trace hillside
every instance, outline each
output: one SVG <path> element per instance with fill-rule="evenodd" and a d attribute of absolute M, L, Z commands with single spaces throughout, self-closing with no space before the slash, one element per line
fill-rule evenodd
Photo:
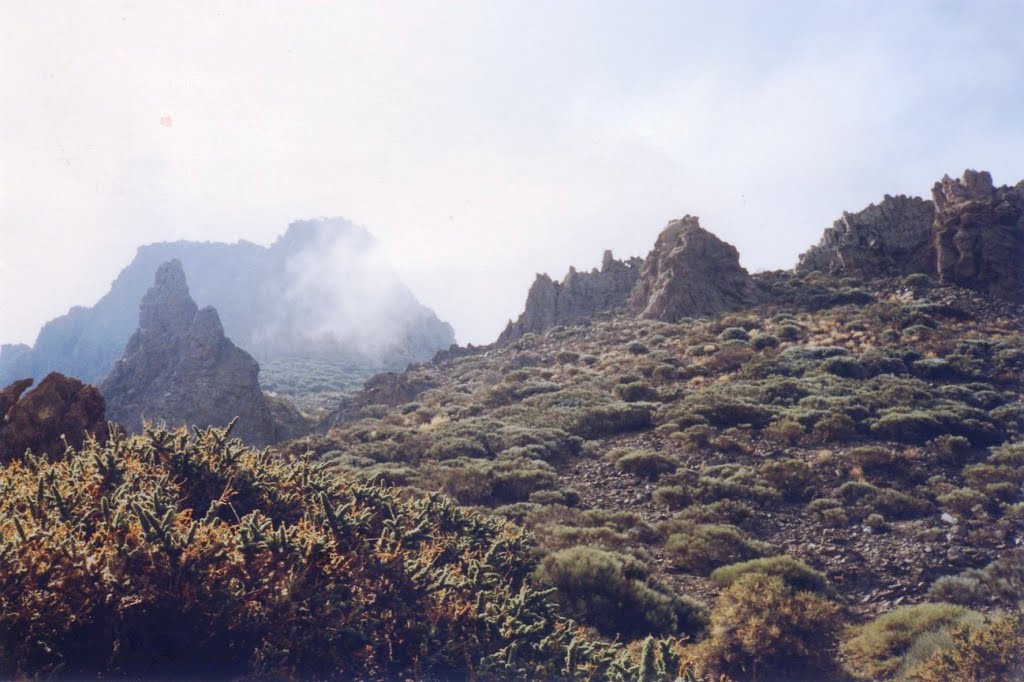
<path fill-rule="evenodd" d="M 714 615 L 735 607 L 730 587 L 745 573 L 781 576 L 791 588 L 819 594 L 837 609 L 825 647 L 830 663 L 770 651 L 727 654 L 763 667 L 761 676 L 718 661 L 703 669 L 747 679 L 895 678 L 926 659 L 962 625 L 1015 606 L 1024 598 L 1024 317 L 1018 253 L 1024 232 L 1015 192 L 969 172 L 964 182 L 981 188 L 951 211 L 949 202 L 910 239 L 900 211 L 867 211 L 872 220 L 846 220 L 842 239 L 832 230 L 798 271 L 748 275 L 735 264 L 735 250 L 703 235 L 696 223 L 672 222 L 642 268 L 632 297 L 571 324 L 540 324 L 561 298 L 530 294 L 525 315 L 494 346 L 448 353 L 403 373 L 379 376 L 335 411 L 328 434 L 297 441 L 295 452 L 310 448 L 344 475 L 448 494 L 461 503 L 527 527 L 537 542 L 536 551 L 567 612 L 609 637 L 697 634 L 692 625 L 658 615 L 658 599 L 696 599 Z M 907 243 L 923 245 L 927 253 L 883 259 L 873 269 L 862 253 L 900 253 Z M 955 247 L 938 242 L 951 223 L 960 226 Z M 730 267 L 731 296 L 718 295 L 722 269 Z M 947 179 L 936 188 L 953 197 L 961 183 Z M 907 629 L 897 642 L 877 634 L 892 627 Z M 937 266 L 950 261 L 953 250 L 960 265 L 955 273 Z M 553 291 L 578 291 L 572 271 L 565 287 Z M 707 271 L 687 265 L 710 261 L 720 265 Z M 713 626 L 700 646 L 714 647 Z"/>

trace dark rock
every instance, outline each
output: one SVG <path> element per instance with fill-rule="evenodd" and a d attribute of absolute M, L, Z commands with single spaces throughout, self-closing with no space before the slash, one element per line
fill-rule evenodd
<path fill-rule="evenodd" d="M 937 256 L 936 267 L 941 282 L 975 289 L 1001 299 L 1016 302 L 1024 302 L 1024 181 L 1014 187 L 1004 186 L 995 188 L 990 173 L 966 170 L 962 179 L 954 180 L 946 176 L 932 189 L 936 210 L 934 226 L 934 240 Z"/>
<path fill-rule="evenodd" d="M 239 418 L 234 434 L 253 444 L 263 445 L 280 440 L 280 434 L 271 408 L 258 383 L 259 366 L 249 354 L 238 348 L 226 337 L 216 310 L 209 307 L 200 310 L 192 299 L 180 261 L 171 261 L 158 268 L 154 284 L 142 299 L 139 311 L 139 328 L 129 341 L 124 353 L 102 385 L 102 392 L 107 397 L 110 420 L 119 422 L 130 432 L 139 432 L 146 421 L 165 422 L 169 425 L 226 426 L 235 416 Z"/>
<path fill-rule="evenodd" d="M 611 251 L 605 251 L 601 269 L 581 273 L 572 268 L 561 282 L 555 281 L 545 274 L 539 274 L 529 291 L 524 311 L 515 322 L 510 321 L 498 339 L 499 345 L 519 338 L 529 332 L 539 333 L 556 326 L 575 324 L 598 315 L 612 312 L 627 305 L 629 295 L 637 279 L 642 261 L 638 258 L 622 261 L 613 258 Z"/>
<path fill-rule="evenodd" d="M 45 453 L 53 457 L 63 454 L 66 446 L 80 448 L 88 434 L 103 441 L 107 434 L 104 398 L 96 388 L 56 373 L 51 373 L 33 390 L 22 396 L 23 391 L 32 383 L 31 379 L 22 380 L 0 391 L 0 462 L 7 462 L 20 457 L 30 448 L 36 454 Z"/>
<path fill-rule="evenodd" d="M 2 422 L 11 408 L 17 403 L 21 396 L 35 381 L 30 378 L 20 380 L 16 381 L 0 391 L 0 422 Z"/>
<path fill-rule="evenodd" d="M 641 269 L 639 278 L 631 294 L 630 300 L 634 309 L 643 318 L 674 322 L 683 317 L 713 315 L 757 304 L 759 297 L 757 287 L 745 269 L 740 266 L 736 249 L 699 226 L 699 218 L 687 215 L 680 220 L 672 221 L 661 233 Z"/>
<path fill-rule="evenodd" d="M 934 273 L 934 250 L 932 246 L 932 226 L 936 209 L 932 202 L 916 197 L 886 195 L 879 204 L 872 204 L 857 213 L 846 212 L 825 231 L 819 244 L 802 254 L 796 267 L 798 273 L 817 271 L 835 275 L 851 275 L 869 278 L 884 276 L 904 276 L 915 273 Z"/>

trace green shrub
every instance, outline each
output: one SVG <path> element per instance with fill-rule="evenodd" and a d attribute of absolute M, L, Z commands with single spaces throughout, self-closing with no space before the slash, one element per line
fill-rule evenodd
<path fill-rule="evenodd" d="M 821 364 L 821 369 L 830 374 L 843 378 L 860 379 L 866 377 L 866 372 L 864 367 L 859 360 L 853 357 L 843 356 L 839 356 L 825 359 Z"/>
<path fill-rule="evenodd" d="M 662 475 L 677 470 L 678 464 L 674 458 L 661 453 L 649 450 L 638 450 L 618 458 L 615 463 L 617 469 L 637 476 L 654 480 Z"/>
<path fill-rule="evenodd" d="M 0 670 L 5 677 L 232 679 L 239 678 L 377 679 L 499 677 L 512 646 L 528 675 L 547 679 L 561 674 L 567 654 L 575 646 L 584 665 L 598 665 L 605 675 L 617 650 L 572 633 L 576 626 L 563 618 L 528 578 L 534 567 L 526 536 L 501 522 L 463 511 L 441 496 L 418 497 L 332 473 L 307 457 L 291 460 L 248 448 L 219 429 L 171 433 L 159 430 L 129 439 L 115 432 L 104 447 L 91 442 L 56 463 L 30 458 L 0 468 L 0 601 Z"/>
<path fill-rule="evenodd" d="M 718 338 L 721 341 L 739 340 L 744 341 L 749 340 L 750 336 L 747 330 L 740 327 L 731 327 L 725 329 L 719 333 Z"/>
<path fill-rule="evenodd" d="M 814 593 L 793 591 L 778 577 L 754 573 L 743 576 L 722 593 L 711 614 L 708 638 L 696 646 L 695 654 L 697 670 L 710 676 L 727 675 L 729 679 L 757 680 L 834 679 L 836 675 L 836 663 L 830 658 L 836 638 L 839 610 L 833 603 Z"/>
<path fill-rule="evenodd" d="M 711 574 L 711 579 L 715 584 L 725 587 L 731 585 L 744 575 L 754 573 L 780 577 L 792 590 L 829 594 L 833 592 L 824 574 L 813 569 L 803 562 L 786 555 L 779 555 L 770 557 L 758 558 L 733 564 L 719 568 Z"/>
<path fill-rule="evenodd" d="M 641 381 L 637 381 L 624 384 L 620 384 L 615 387 L 615 394 L 622 400 L 629 403 L 638 402 L 652 402 L 657 401 L 660 397 L 656 389 L 655 389 L 645 382 Z"/>
<path fill-rule="evenodd" d="M 763 556 L 771 552 L 773 548 L 769 544 L 750 540 L 735 527 L 720 525 L 699 525 L 685 532 L 672 534 L 666 543 L 665 550 L 674 568 L 694 574 L 705 575 L 722 565 Z"/>
<path fill-rule="evenodd" d="M 843 650 L 848 659 L 851 672 L 860 677 L 871 679 L 888 678 L 897 673 L 903 665 L 906 656 L 918 638 L 940 631 L 948 631 L 963 622 L 980 622 L 980 614 L 956 605 L 941 603 L 933 604 L 928 603 L 901 607 L 852 630 L 851 635 L 844 643 Z"/>
<path fill-rule="evenodd" d="M 625 432 L 647 429 L 652 425 L 652 408 L 646 403 L 626 403 L 622 402 L 596 406 L 585 409 L 576 419 L 572 430 L 578 435 L 587 439 L 593 439 Z"/>
<path fill-rule="evenodd" d="M 639 355 L 648 353 L 649 351 L 646 345 L 639 341 L 633 341 L 626 345 L 626 350 L 635 355 Z"/>
<path fill-rule="evenodd" d="M 904 678 L 911 682 L 946 682 L 952 680 L 969 680 L 979 682 L 998 682 L 1024 679 L 1024 613 L 1018 612 L 998 614 L 978 624 L 968 624 L 955 628 L 949 635 L 948 645 L 932 653 L 930 657 L 910 667 Z"/>
<path fill-rule="evenodd" d="M 556 588 L 555 598 L 568 613 L 593 626 L 606 636 L 620 636 L 631 640 L 651 634 L 673 635 L 686 633 L 695 634 L 705 627 L 706 618 L 703 606 L 691 599 L 674 594 L 670 589 L 650 580 L 646 567 L 635 559 L 622 554 L 584 547 L 574 547 L 546 556 L 536 573 L 538 580 Z"/>

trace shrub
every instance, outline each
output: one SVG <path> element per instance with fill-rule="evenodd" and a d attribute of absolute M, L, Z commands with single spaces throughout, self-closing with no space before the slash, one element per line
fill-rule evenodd
<path fill-rule="evenodd" d="M 666 543 L 665 549 L 673 566 L 678 570 L 701 575 L 707 575 L 717 567 L 734 562 L 762 556 L 773 551 L 770 544 L 748 540 L 738 529 L 732 526 L 716 525 L 698 525 L 688 532 L 672 534 Z"/>
<path fill-rule="evenodd" d="M 893 410 L 883 415 L 872 427 L 872 431 L 888 439 L 914 444 L 922 444 L 944 433 L 942 425 L 933 415 L 927 412 L 919 411 Z"/>
<path fill-rule="evenodd" d="M 750 336 L 747 330 L 740 327 L 732 327 L 724 329 L 718 336 L 718 340 L 723 341 L 738 340 L 745 341 L 749 340 Z"/>
<path fill-rule="evenodd" d="M 655 389 L 645 382 L 641 381 L 637 381 L 624 384 L 620 384 L 615 387 L 615 394 L 622 400 L 629 403 L 646 401 L 650 402 L 657 401 L 660 397 L 656 389 Z"/>
<path fill-rule="evenodd" d="M 760 474 L 768 484 L 780 491 L 785 499 L 791 501 L 801 501 L 807 498 L 811 490 L 811 486 L 814 481 L 814 475 L 809 465 L 803 461 L 791 458 L 785 458 L 766 462 L 760 469 Z"/>
<path fill-rule="evenodd" d="M 514 645 L 519 665 L 538 678 L 558 676 L 570 647 L 578 646 L 587 666 L 618 655 L 596 641 L 594 654 L 528 579 L 533 566 L 526 536 L 501 522 L 462 511 L 440 496 L 414 497 L 333 474 L 307 458 L 288 461 L 230 439 L 223 429 L 208 429 L 193 433 L 157 431 L 129 439 L 115 432 L 102 448 L 93 441 L 55 464 L 32 458 L 0 468 L 0 602 L 0 676 L 93 678 L 166 676 L 170 678 L 381 678 L 497 676 Z"/>
<path fill-rule="evenodd" d="M 626 345 L 626 350 L 631 353 L 635 355 L 639 355 L 649 353 L 648 349 L 646 345 L 639 341 L 633 341 Z"/>
<path fill-rule="evenodd" d="M 706 618 L 703 606 L 688 598 L 675 595 L 672 591 L 649 579 L 646 567 L 636 559 L 618 553 L 583 547 L 574 547 L 546 556 L 536 573 L 539 580 L 554 587 L 556 600 L 567 612 L 598 629 L 604 635 L 634 639 L 651 634 L 697 633 L 705 626 Z"/>
<path fill-rule="evenodd" d="M 622 402 L 595 406 L 586 409 L 576 419 L 572 430 L 578 435 L 587 439 L 593 439 L 629 431 L 634 431 L 649 428 L 652 424 L 652 408 L 646 403 L 626 403 Z"/>
<path fill-rule="evenodd" d="M 887 678 L 899 671 L 905 658 L 917 639 L 925 635 L 948 630 L 964 622 L 977 621 L 981 617 L 977 613 L 956 605 L 941 603 L 933 604 L 928 603 L 901 607 L 852 630 L 851 635 L 843 645 L 843 650 L 848 659 L 851 672 L 860 677 L 872 679 Z"/>
<path fill-rule="evenodd" d="M 726 587 L 731 585 L 744 575 L 751 573 L 780 577 L 792 590 L 829 594 L 833 592 L 824 574 L 813 569 L 803 562 L 786 555 L 780 555 L 754 559 L 718 568 L 711 575 L 711 580 L 717 585 Z"/>
<path fill-rule="evenodd" d="M 952 680 L 970 680 L 974 682 L 995 682 L 1024 679 L 1024 612 L 998 614 L 977 625 L 963 625 L 950 632 L 950 645 L 935 652 L 927 659 L 910 668 L 904 678 L 913 682 L 946 682 Z"/>
<path fill-rule="evenodd" d="M 618 470 L 653 480 L 665 473 L 676 471 L 678 464 L 675 459 L 664 454 L 649 450 L 638 450 L 618 458 L 615 463 Z"/>
<path fill-rule="evenodd" d="M 743 576 L 721 594 L 712 614 L 709 637 L 695 648 L 696 668 L 709 675 L 727 675 L 731 678 L 749 680 L 805 679 L 834 678 L 835 664 L 831 658 L 838 627 L 838 608 L 827 599 L 809 592 L 794 592 L 780 578 L 756 573 Z"/>
<path fill-rule="evenodd" d="M 855 357 L 841 356 L 825 359 L 821 365 L 821 369 L 828 373 L 842 378 L 859 379 L 863 378 L 867 375 L 864 366 Z"/>

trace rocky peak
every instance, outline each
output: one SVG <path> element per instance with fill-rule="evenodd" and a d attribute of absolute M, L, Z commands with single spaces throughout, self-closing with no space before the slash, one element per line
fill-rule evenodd
<path fill-rule="evenodd" d="M 249 354 L 238 348 L 227 338 L 216 310 L 211 307 L 199 309 L 189 295 L 184 273 L 176 260 L 159 267 L 153 285 L 142 299 L 139 316 L 139 328 L 129 341 L 124 353 L 102 385 L 102 390 L 108 401 L 110 418 L 134 432 L 141 430 L 144 421 L 163 421 L 174 427 L 181 424 L 223 426 L 239 416 L 235 434 L 254 444 L 263 445 L 279 440 L 280 430 L 275 424 L 270 404 L 259 388 L 259 366 Z"/>
<path fill-rule="evenodd" d="M 934 250 L 932 246 L 932 227 L 935 211 L 933 202 L 916 197 L 886 195 L 883 200 L 856 213 L 845 212 L 830 228 L 826 229 L 820 242 L 800 256 L 796 269 L 798 273 L 818 271 L 834 274 L 851 274 L 865 277 L 888 276 L 903 276 L 914 273 L 928 273 L 934 270 Z"/>
<path fill-rule="evenodd" d="M 700 226 L 698 217 L 688 215 L 681 219 L 670 222 L 657 238 L 654 248 L 644 262 L 629 301 L 641 317 L 666 321 L 675 321 L 683 317 L 711 315 L 752 305 L 758 301 L 758 293 L 755 283 L 745 269 L 740 265 L 737 250 Z"/>
<path fill-rule="evenodd" d="M 610 250 L 603 253 L 601 270 L 595 269 L 588 272 L 578 272 L 573 266 L 561 282 L 555 281 L 546 274 L 538 274 L 529 291 L 524 311 L 515 322 L 510 321 L 498 340 L 499 344 L 514 340 L 529 332 L 538 333 L 555 326 L 575 324 L 585 319 L 614 311 L 627 305 L 629 294 L 637 279 L 642 261 L 636 258 L 625 261 L 615 259 Z"/>
<path fill-rule="evenodd" d="M 960 180 L 946 176 L 934 186 L 932 192 L 936 213 L 933 229 L 936 254 L 936 270 L 941 282 L 973 288 L 1006 300 L 1024 302 L 1024 181 L 1015 186 L 995 187 L 989 172 L 967 170 Z"/>
<path fill-rule="evenodd" d="M 140 302 L 139 327 L 147 333 L 164 333 L 175 334 L 181 329 L 186 327 L 194 318 L 198 309 L 190 294 L 182 264 L 179 260 L 174 259 L 161 265 L 157 270 L 153 286 L 149 289 Z"/>

